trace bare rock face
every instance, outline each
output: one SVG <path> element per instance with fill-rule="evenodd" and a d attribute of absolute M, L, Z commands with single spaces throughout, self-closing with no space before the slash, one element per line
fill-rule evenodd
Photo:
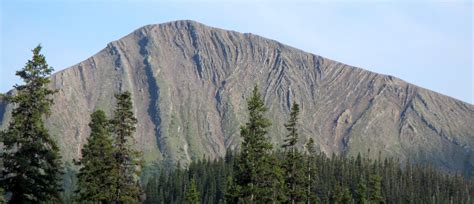
<path fill-rule="evenodd" d="M 223 156 L 227 147 L 235 147 L 240 143 L 239 126 L 246 118 L 246 98 L 255 84 L 259 85 L 269 110 L 268 116 L 274 121 L 269 135 L 275 144 L 280 144 L 286 133 L 283 125 L 288 117 L 291 103 L 298 102 L 301 108 L 300 126 L 301 146 L 307 138 L 313 138 L 320 150 L 330 154 L 369 154 L 373 156 L 391 156 L 434 165 L 445 169 L 462 171 L 473 174 L 474 168 L 474 106 L 440 94 L 412 85 L 394 77 L 378 74 L 337 62 L 287 46 L 275 41 L 251 34 L 246 34 L 209 27 L 193 21 L 177 21 L 163 24 L 145 26 L 119 40 L 108 44 L 106 48 L 88 59 L 53 75 L 51 87 L 61 90 L 56 95 L 51 117 L 46 121 L 50 131 L 56 136 L 66 161 L 78 157 L 89 133 L 88 123 L 90 113 L 96 109 L 103 109 L 111 115 L 114 105 L 114 93 L 126 90 L 131 91 L 138 123 L 136 136 L 137 147 L 143 151 L 147 161 L 166 159 L 185 162 L 195 158 Z M 0 100 L 0 118 L 2 128 L 7 127 L 11 106 Z"/>

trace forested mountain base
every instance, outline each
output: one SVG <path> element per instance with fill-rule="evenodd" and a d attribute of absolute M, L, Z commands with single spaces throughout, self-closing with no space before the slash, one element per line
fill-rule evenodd
<path fill-rule="evenodd" d="M 235 154 L 230 149 L 226 151 L 225 158 L 214 160 L 198 160 L 181 169 L 179 164 L 173 168 L 168 168 L 175 160 L 160 160 L 164 165 L 158 165 L 144 175 L 146 183 L 144 193 L 139 179 L 141 175 L 143 154 L 135 148 L 135 132 L 139 121 L 135 116 L 131 93 L 124 90 L 115 95 L 116 103 L 111 120 L 107 118 L 106 112 L 99 109 L 95 110 L 90 117 L 90 135 L 81 150 L 82 159 L 74 161 L 75 166 L 68 162 L 64 171 L 59 148 L 42 121 L 50 112 L 50 107 L 53 103 L 52 95 L 58 91 L 46 88 L 52 68 L 48 66 L 39 46 L 33 50 L 33 59 L 28 61 L 25 67 L 16 73 L 24 80 L 25 84 L 16 86 L 17 94 L 6 98 L 16 106 L 12 112 L 12 119 L 6 130 L 0 132 L 0 140 L 3 146 L 0 156 L 0 198 L 0 202 L 19 203 L 159 203 L 344 203 L 473 203 L 474 184 L 472 180 L 467 180 L 460 174 L 447 174 L 428 166 L 414 165 L 406 161 L 402 166 L 397 159 L 370 160 L 368 156 L 364 158 L 359 154 L 356 158 L 342 156 L 333 154 L 329 159 L 324 153 L 315 152 L 316 145 L 312 138 L 305 139 L 305 149 L 301 150 L 296 145 L 300 139 L 298 131 L 299 105 L 293 100 L 289 121 L 283 125 L 288 132 L 281 148 L 275 148 L 271 138 L 280 137 L 279 133 L 269 132 L 272 123 L 263 97 L 256 85 L 247 101 L 248 119 L 240 128 L 240 145 Z M 60 187 L 61 174 L 63 178 L 64 189 Z M 75 167 L 80 168 L 78 173 L 73 172 Z M 380 151 L 379 158 L 384 158 Z"/>
<path fill-rule="evenodd" d="M 321 153 L 313 156 L 305 154 L 300 162 L 307 168 L 311 165 L 311 172 L 304 172 L 313 176 L 305 186 L 311 186 L 309 196 L 305 195 L 305 203 L 319 203 L 472 203 L 474 196 L 474 184 L 472 180 L 466 179 L 460 175 L 441 172 L 429 166 L 414 165 L 409 163 L 401 164 L 395 159 L 372 160 L 359 156 L 354 158 L 334 155 L 330 158 Z M 229 203 L 227 198 L 232 194 L 233 169 L 235 158 L 240 156 L 229 151 L 225 158 L 214 160 L 201 160 L 191 163 L 188 168 L 175 168 L 171 170 L 162 170 L 150 178 L 146 186 L 146 192 L 147 198 L 145 203 L 184 203 L 186 196 L 186 192 L 190 185 L 192 178 L 196 180 L 197 191 L 199 192 L 201 203 Z M 271 155 L 276 161 L 280 161 L 283 156 L 283 152 L 278 152 Z M 277 200 L 276 202 L 285 202 L 288 200 Z"/>
<path fill-rule="evenodd" d="M 265 115 L 267 109 L 256 85 L 247 101 L 249 117 L 247 122 L 241 127 L 240 134 L 242 138 L 242 144 L 235 154 L 228 149 L 225 158 L 212 161 L 202 160 L 191 163 L 187 169 L 181 169 L 179 165 L 174 170 L 168 171 L 161 170 L 159 174 L 152 177 L 146 185 L 146 203 L 290 203 L 369 203 L 373 204 L 386 203 L 472 203 L 474 188 L 472 180 L 466 180 L 460 175 L 449 175 L 438 171 L 429 166 L 412 165 L 409 161 L 402 166 L 398 160 L 390 159 L 371 160 L 358 154 L 357 158 L 334 155 L 330 159 L 323 153 L 316 153 L 313 139 L 307 139 L 304 152 L 294 148 L 299 139 L 297 126 L 298 122 L 299 107 L 298 103 L 293 103 L 289 121 L 284 125 L 288 132 L 281 149 L 273 147 L 266 134 L 271 122 Z"/>

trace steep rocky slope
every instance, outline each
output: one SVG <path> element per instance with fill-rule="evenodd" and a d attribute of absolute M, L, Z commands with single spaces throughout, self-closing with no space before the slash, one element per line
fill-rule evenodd
<path fill-rule="evenodd" d="M 136 136 L 137 146 L 144 151 L 147 160 L 164 159 L 188 161 L 193 158 L 205 156 L 214 157 L 223 155 L 227 147 L 235 147 L 239 142 L 239 126 L 246 117 L 245 100 L 254 84 L 258 84 L 270 110 L 268 115 L 273 121 L 270 137 L 277 145 L 286 133 L 283 127 L 288 115 L 290 104 L 295 101 L 301 104 L 301 134 L 304 140 L 310 137 L 314 138 L 320 150 L 330 154 L 335 153 L 356 154 L 360 152 L 374 156 L 391 156 L 421 162 L 429 162 L 442 168 L 460 170 L 470 173 L 474 172 L 474 106 L 463 102 L 413 85 L 391 76 L 382 75 L 347 65 L 305 52 L 259 36 L 212 28 L 193 21 L 178 21 L 162 24 L 145 26 L 118 40 L 108 44 L 106 48 L 88 59 L 53 75 L 51 86 L 60 90 L 56 97 L 51 116 L 47 121 L 48 127 L 58 138 L 64 157 L 68 160 L 80 156 L 80 150 L 88 135 L 89 114 L 97 108 L 105 109 L 110 114 L 114 103 L 113 94 L 126 89 L 132 93 L 136 116 L 139 120 Z M 0 117 L 2 128 L 6 127 L 11 106 L 0 101 Z"/>

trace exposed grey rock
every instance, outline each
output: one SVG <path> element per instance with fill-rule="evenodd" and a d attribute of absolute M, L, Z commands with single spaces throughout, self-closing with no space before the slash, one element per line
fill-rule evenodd
<path fill-rule="evenodd" d="M 394 77 L 371 72 L 308 53 L 253 34 L 246 34 L 209 27 L 193 21 L 176 21 L 163 24 L 145 26 L 118 40 L 108 44 L 106 48 L 88 59 L 53 75 L 51 86 L 60 90 L 55 99 L 51 117 L 47 121 L 48 128 L 57 136 L 64 158 L 68 160 L 80 156 L 80 150 L 88 135 L 89 114 L 94 110 L 100 108 L 111 114 L 114 102 L 113 94 L 126 89 L 132 93 L 138 124 L 136 135 L 137 147 L 144 151 L 147 161 L 167 158 L 173 161 L 184 161 L 203 156 L 212 157 L 223 156 L 227 147 L 234 147 L 239 144 L 239 126 L 246 118 L 245 100 L 255 83 L 260 86 L 273 123 L 270 135 L 273 142 L 280 143 L 286 133 L 283 125 L 288 116 L 290 104 L 294 101 L 300 103 L 301 111 L 300 129 L 303 140 L 310 137 L 314 138 L 319 148 L 326 153 L 367 154 L 370 147 L 370 156 L 389 156 L 421 162 L 428 162 L 445 169 L 461 170 L 471 174 L 474 170 L 474 106 L 469 104 L 410 84 Z M 0 101 L 0 116 L 2 127 L 6 127 L 11 107 Z"/>

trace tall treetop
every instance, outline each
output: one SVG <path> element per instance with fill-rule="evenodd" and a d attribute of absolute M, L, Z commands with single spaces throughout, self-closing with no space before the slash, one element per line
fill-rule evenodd
<path fill-rule="evenodd" d="M 285 127 L 289 132 L 287 136 L 284 140 L 285 143 L 281 146 L 284 148 L 289 148 L 287 147 L 294 148 L 298 140 L 297 124 L 299 112 L 299 106 L 297 103 L 293 103 L 290 114 L 290 118 L 288 122 L 285 125 Z"/>

